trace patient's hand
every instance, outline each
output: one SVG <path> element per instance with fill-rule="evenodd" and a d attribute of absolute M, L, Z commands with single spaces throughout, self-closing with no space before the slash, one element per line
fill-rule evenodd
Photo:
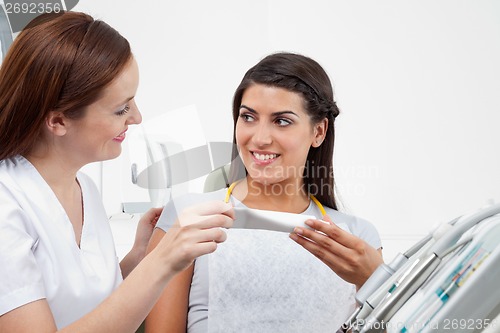
<path fill-rule="evenodd" d="M 381 251 L 374 248 L 369 245 L 363 240 L 347 232 L 335 225 L 326 214 L 322 220 L 330 222 L 328 224 L 318 220 L 307 220 L 306 224 L 315 230 L 300 227 L 296 227 L 289 237 L 291 238 L 322 261 L 344 280 L 355 285 L 359 289 L 370 276 L 373 272 L 383 262 Z"/>

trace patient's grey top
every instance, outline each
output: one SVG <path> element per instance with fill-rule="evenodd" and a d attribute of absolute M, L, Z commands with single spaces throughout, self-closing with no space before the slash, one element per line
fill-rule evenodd
<path fill-rule="evenodd" d="M 209 278 L 208 277 L 208 256 L 202 256 L 195 261 L 193 278 L 192 280 L 189 298 L 189 309 L 187 327 L 189 333 L 206 333 L 208 329 Z M 156 226 L 166 231 L 175 221 L 178 214 L 185 208 L 197 203 L 218 200 L 224 200 L 227 189 L 224 189 L 213 192 L 200 194 L 188 194 L 172 200 L 166 206 Z M 328 215 L 333 222 L 344 223 L 348 226 L 352 234 L 364 240 L 370 245 L 376 249 L 381 248 L 381 241 L 377 231 L 371 223 L 365 220 L 339 212 L 328 207 L 324 207 Z M 310 205 L 302 214 L 315 216 L 321 218 L 321 213 L 318 207 L 311 201 Z M 246 207 L 232 195 L 231 200 L 235 207 Z"/>

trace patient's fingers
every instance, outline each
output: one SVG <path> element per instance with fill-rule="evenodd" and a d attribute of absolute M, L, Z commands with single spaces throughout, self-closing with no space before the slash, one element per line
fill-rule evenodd
<path fill-rule="evenodd" d="M 355 236 L 345 231 L 334 224 L 330 224 L 315 220 L 309 220 L 305 223 L 315 230 L 298 227 L 294 229 L 295 233 L 289 234 L 291 238 L 322 261 L 334 271 L 342 278 L 347 281 L 354 284 L 359 288 L 379 265 L 383 260 L 378 251 L 369 245 L 362 239 Z"/>
<path fill-rule="evenodd" d="M 311 233 L 311 230 L 307 230 L 304 228 L 297 227 L 299 233 L 303 230 L 304 235 L 309 238 L 310 235 L 311 239 L 325 246 L 333 246 L 337 243 L 347 248 L 351 248 L 355 247 L 358 241 L 357 237 L 339 227 L 326 216 L 325 217 L 329 219 L 328 223 L 318 220 L 308 220 L 304 223 L 316 231 L 322 232 Z M 336 242 L 334 242 L 328 242 L 328 238 L 329 237 Z M 325 235 L 320 234 L 324 233 Z M 328 237 L 325 237 L 326 234 Z"/>
<path fill-rule="evenodd" d="M 314 254 L 318 254 L 331 256 L 342 257 L 348 256 L 350 252 L 350 248 L 346 247 L 342 243 L 338 241 L 339 235 L 347 232 L 336 226 L 330 225 L 320 221 L 314 221 L 311 226 L 314 230 L 297 226 L 294 230 L 294 234 L 291 234 L 291 238 Z M 306 223 L 308 224 L 309 219 Z"/>
<path fill-rule="evenodd" d="M 329 224 L 333 224 L 333 222 L 331 218 L 327 215 L 325 214 L 322 219 L 322 220 L 331 223 Z"/>

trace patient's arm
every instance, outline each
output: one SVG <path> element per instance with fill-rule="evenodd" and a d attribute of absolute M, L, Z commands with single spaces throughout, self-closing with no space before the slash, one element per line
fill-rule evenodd
<path fill-rule="evenodd" d="M 145 330 L 146 333 L 160 333 L 170 332 L 175 333 L 180 332 L 185 333 L 186 331 L 189 294 L 191 282 L 193 274 L 193 264 L 185 270 L 176 275 L 166 286 L 160 298 L 146 319 Z M 159 242 L 165 233 L 162 229 L 156 228 L 152 236 L 147 252 L 149 253 Z"/>

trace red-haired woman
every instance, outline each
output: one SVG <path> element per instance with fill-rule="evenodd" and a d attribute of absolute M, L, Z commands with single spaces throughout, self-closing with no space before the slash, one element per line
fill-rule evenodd
<path fill-rule="evenodd" d="M 76 332 L 135 332 L 172 276 L 189 266 L 196 257 L 214 251 L 218 243 L 225 240 L 226 234 L 219 227 L 230 227 L 233 214 L 231 206 L 222 202 L 192 208 L 184 213 L 193 224 L 171 229 L 152 253 L 146 256 L 146 247 L 161 209 L 152 209 L 143 216 L 138 226 L 134 246 L 128 255 L 118 264 L 108 221 L 97 188 L 79 169 L 87 163 L 111 159 L 119 156 L 128 126 L 142 122 L 134 98 L 138 84 L 138 68 L 126 39 L 107 24 L 82 13 L 67 12 L 62 14 L 41 15 L 21 32 L 12 45 L 0 69 L 0 268 L 0 332 L 54 332 L 58 330 Z"/>

